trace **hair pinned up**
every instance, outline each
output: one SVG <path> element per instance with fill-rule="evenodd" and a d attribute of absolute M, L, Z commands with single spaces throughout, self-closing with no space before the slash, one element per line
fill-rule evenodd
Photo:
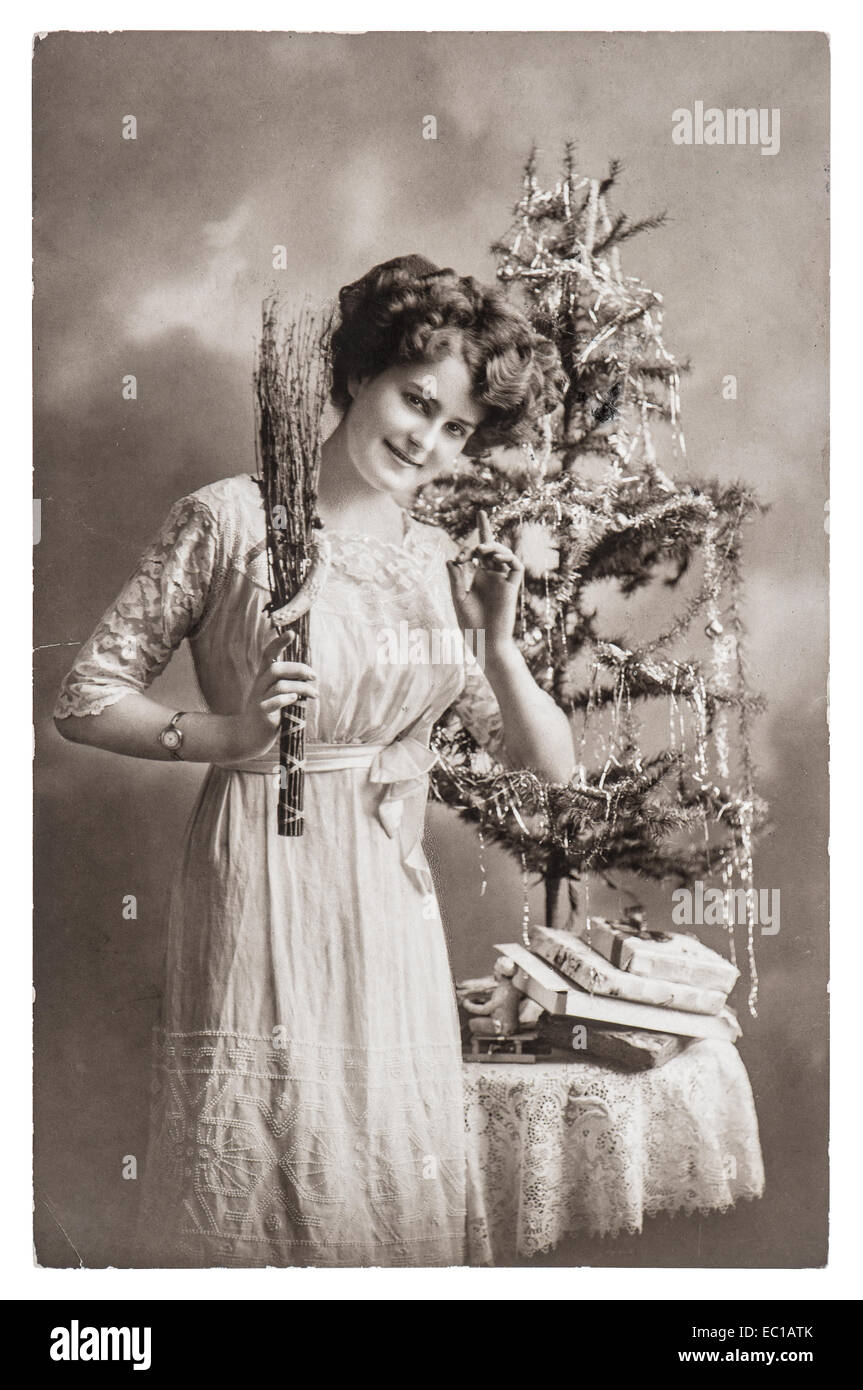
<path fill-rule="evenodd" d="M 378 265 L 339 293 L 340 322 L 333 335 L 333 402 L 342 409 L 349 405 L 348 381 L 351 376 L 373 377 L 398 364 L 436 361 L 451 353 L 462 358 L 469 371 L 474 399 L 484 408 L 484 417 L 471 438 L 467 451 L 476 455 L 498 445 L 516 445 L 535 438 L 539 420 L 557 407 L 566 383 L 555 346 L 536 331 L 500 288 L 484 286 L 471 277 L 460 277 L 451 268 L 440 269 L 423 256 L 409 254 Z"/>

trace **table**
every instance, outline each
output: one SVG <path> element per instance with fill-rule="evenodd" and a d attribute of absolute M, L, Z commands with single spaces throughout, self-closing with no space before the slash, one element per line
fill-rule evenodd
<path fill-rule="evenodd" d="M 728 1041 L 698 1040 L 660 1068 L 632 1073 L 593 1059 L 540 1060 L 529 1066 L 496 1062 L 463 1064 L 468 1155 L 468 1262 L 472 1265 L 505 1265 L 509 1259 L 548 1253 L 567 1235 L 607 1235 L 641 1231 L 644 1217 L 660 1213 L 726 1210 L 740 1199 L 761 1197 L 765 1178 L 750 1080 L 735 1046 Z"/>

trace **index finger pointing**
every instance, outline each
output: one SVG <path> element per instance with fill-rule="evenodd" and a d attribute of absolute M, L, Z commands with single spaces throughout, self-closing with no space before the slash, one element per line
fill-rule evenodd
<path fill-rule="evenodd" d="M 479 539 L 481 543 L 485 543 L 494 539 L 493 533 L 490 521 L 486 511 L 481 508 L 478 513 L 478 517 Z"/>

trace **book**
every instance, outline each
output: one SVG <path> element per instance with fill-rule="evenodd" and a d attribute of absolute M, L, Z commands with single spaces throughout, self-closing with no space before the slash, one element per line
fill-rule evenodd
<path fill-rule="evenodd" d="M 631 1071 L 647 1070 L 661 1066 L 682 1050 L 688 1044 L 681 1036 L 642 1029 L 618 1029 L 603 1023 L 584 1023 L 565 1016 L 544 1014 L 538 1026 L 539 1036 L 554 1046 L 576 1054 L 581 1053 L 600 1060 L 607 1061 Z"/>
<path fill-rule="evenodd" d="M 517 967 L 514 982 L 517 987 L 551 1013 L 588 1021 L 601 1021 L 626 1027 L 640 1028 L 698 1038 L 712 1038 L 734 1041 L 740 1036 L 740 1027 L 732 1010 L 726 1006 L 715 1016 L 696 1014 L 588 993 L 568 980 L 550 965 L 519 943 L 495 944 L 495 949 L 513 960 Z"/>
<path fill-rule="evenodd" d="M 726 992 L 633 974 L 615 966 L 579 936 L 571 932 L 535 925 L 529 931 L 530 949 L 558 970 L 569 980 L 592 994 L 598 994 L 659 1007 L 676 1009 L 691 1013 L 718 1015 L 726 1003 Z"/>
<path fill-rule="evenodd" d="M 572 927 L 578 936 L 617 968 L 640 976 L 722 991 L 727 997 L 739 978 L 739 971 L 735 965 L 692 935 L 678 932 L 668 933 L 666 939 L 634 932 L 623 925 L 600 917 L 591 917 L 588 922 Z"/>

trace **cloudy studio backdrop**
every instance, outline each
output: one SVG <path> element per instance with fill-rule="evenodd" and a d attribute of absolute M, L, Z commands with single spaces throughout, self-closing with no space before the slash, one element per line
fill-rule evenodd
<path fill-rule="evenodd" d="M 36 495 L 41 501 L 36 571 L 36 1156 L 38 1260 L 44 1265 L 123 1265 L 138 1193 L 122 1176 L 123 1155 L 144 1153 L 150 1028 L 155 1016 L 166 893 L 204 767 L 126 759 L 62 742 L 49 717 L 62 675 L 174 501 L 208 482 L 255 468 L 251 375 L 262 297 L 274 288 L 322 299 L 375 263 L 413 250 L 486 281 L 494 277 L 489 244 L 507 229 L 528 148 L 536 141 L 545 184 L 557 177 L 564 140 L 575 140 L 580 171 L 599 177 L 613 155 L 624 161 L 619 197 L 632 217 L 667 208 L 668 226 L 627 246 L 624 267 L 665 296 L 667 345 L 694 365 L 681 390 L 689 462 L 661 460 L 671 473 L 751 482 L 772 509 L 748 531 L 745 565 L 751 680 L 770 700 L 754 743 L 761 793 L 770 801 L 775 829 L 756 851 L 756 883 L 782 889 L 781 932 L 759 942 L 760 1007 L 739 1044 L 753 1084 L 768 1176 L 765 1199 L 721 1217 L 650 1221 L 643 1236 L 564 1247 L 550 1264 L 806 1266 L 823 1262 L 826 1248 L 826 927 L 827 41 L 816 34 L 318 35 L 113 33 L 48 35 L 35 49 Z M 508 857 L 486 850 L 489 888 L 481 899 L 477 845 L 445 808 L 430 805 L 427 836 L 456 977 L 487 973 L 493 941 L 514 940 L 520 924 L 521 877 Z M 672 112 L 696 104 L 780 109 L 781 149 L 679 145 L 672 140 Z M 151 693 L 175 709 L 200 707 L 185 647 Z M 667 894 L 645 891 L 649 912 L 668 912 Z M 121 379 L 135 374 L 139 397 L 123 400 Z M 737 377 L 737 399 L 723 399 L 723 377 Z M 126 115 L 136 116 L 137 139 L 121 138 Z M 136 896 L 137 920 L 123 918 L 123 898 Z M 273 270 L 273 247 L 286 247 L 286 268 Z"/>

